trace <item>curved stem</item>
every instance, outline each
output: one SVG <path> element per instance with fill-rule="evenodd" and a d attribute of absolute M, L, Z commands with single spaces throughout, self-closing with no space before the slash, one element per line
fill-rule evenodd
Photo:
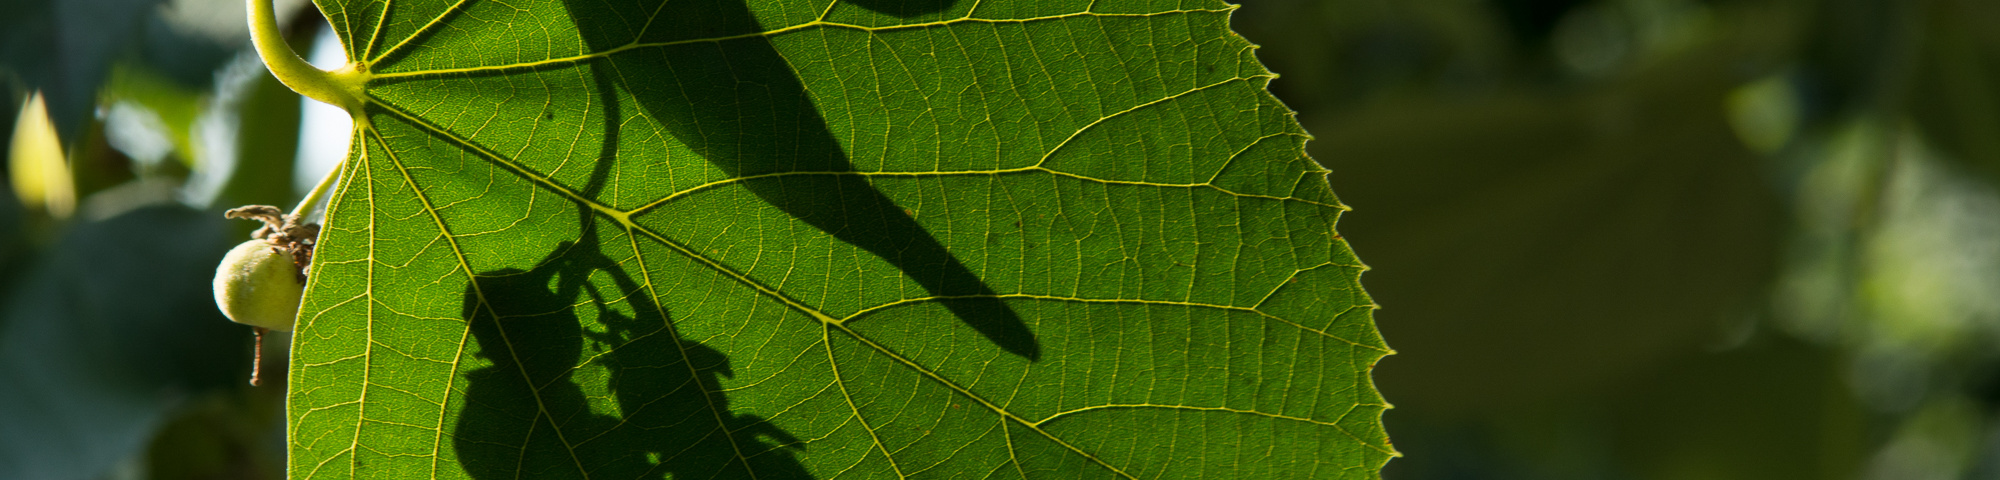
<path fill-rule="evenodd" d="M 368 75 L 355 63 L 331 72 L 320 70 L 298 56 L 284 39 L 277 24 L 272 0 L 247 0 L 249 12 L 249 25 L 254 45 L 263 61 L 274 75 L 285 85 L 300 94 L 347 110 L 352 115 L 359 115 L 362 107 L 361 92 Z"/>
<path fill-rule="evenodd" d="M 289 214 L 303 223 L 307 216 L 315 210 L 320 202 L 325 198 L 341 172 L 342 168 L 337 166 L 328 172 L 308 194 L 301 201 Z"/>

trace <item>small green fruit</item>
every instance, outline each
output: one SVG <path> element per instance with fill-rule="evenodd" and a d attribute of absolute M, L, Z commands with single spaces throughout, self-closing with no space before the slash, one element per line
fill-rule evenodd
<path fill-rule="evenodd" d="M 218 267 L 213 286 L 217 304 L 225 315 L 234 322 L 276 330 L 291 331 L 301 303 L 304 286 L 300 280 L 291 254 L 262 239 L 253 239 L 240 244 L 229 252 Z"/>

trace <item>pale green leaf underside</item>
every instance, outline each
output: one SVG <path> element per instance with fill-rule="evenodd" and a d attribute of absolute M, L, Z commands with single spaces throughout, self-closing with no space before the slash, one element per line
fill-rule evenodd
<path fill-rule="evenodd" d="M 314 264 L 291 365 L 291 475 L 300 478 L 1370 478 L 1391 454 L 1368 369 L 1389 351 L 1375 332 L 1357 261 L 1333 231 L 1340 207 L 1289 111 L 1268 94 L 1252 46 L 1226 29 L 1231 6 L 1215 2 L 895 1 L 591 0 L 319 0 L 343 40 L 374 76 Z"/>

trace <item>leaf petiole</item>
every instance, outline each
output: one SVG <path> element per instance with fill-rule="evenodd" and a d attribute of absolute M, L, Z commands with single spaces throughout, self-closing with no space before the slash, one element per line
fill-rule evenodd
<path fill-rule="evenodd" d="M 309 215 L 318 208 L 320 203 L 325 199 L 333 184 L 335 184 L 342 168 L 336 164 L 336 167 L 329 170 L 317 184 L 290 213 L 291 217 L 303 222 L 307 220 Z"/>
<path fill-rule="evenodd" d="M 320 70 L 304 60 L 286 42 L 277 24 L 272 0 L 248 0 L 249 24 L 254 44 L 260 56 L 273 75 L 289 88 L 300 94 L 341 108 L 358 117 L 362 109 L 362 90 L 369 76 L 361 62 L 354 62 L 333 71 Z"/>

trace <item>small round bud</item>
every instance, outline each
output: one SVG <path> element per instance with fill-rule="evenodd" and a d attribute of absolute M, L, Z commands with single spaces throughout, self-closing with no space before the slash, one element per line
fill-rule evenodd
<path fill-rule="evenodd" d="M 217 303 L 223 313 L 234 322 L 281 331 L 291 331 L 301 303 L 304 286 L 298 277 L 298 271 L 291 254 L 262 239 L 253 239 L 240 244 L 229 252 L 218 267 L 213 286 Z"/>

